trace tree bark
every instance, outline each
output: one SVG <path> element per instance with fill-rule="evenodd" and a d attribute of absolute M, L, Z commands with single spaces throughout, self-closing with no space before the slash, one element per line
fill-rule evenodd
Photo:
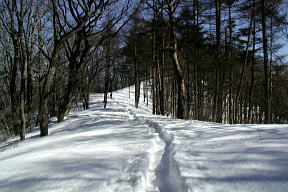
<path fill-rule="evenodd" d="M 266 0 L 261 0 L 261 16 L 262 34 L 262 40 L 263 52 L 264 76 L 264 123 L 267 124 L 271 123 L 270 115 L 270 108 L 269 89 L 269 75 L 268 58 L 267 43 L 266 24 Z"/>
<path fill-rule="evenodd" d="M 137 31 L 136 31 L 134 35 L 135 35 L 134 44 L 134 69 L 135 91 L 135 108 L 138 108 L 139 104 L 140 96 L 140 67 L 138 61 L 137 43 Z M 135 30 L 137 30 L 137 25 L 136 27 L 135 25 Z"/>
<path fill-rule="evenodd" d="M 215 0 L 216 20 L 216 47 L 217 45 L 216 58 L 217 67 L 216 74 L 216 86 L 215 84 L 216 91 L 215 95 L 216 103 L 216 110 L 215 121 L 218 123 L 222 123 L 223 103 L 223 91 L 224 75 L 222 63 L 220 60 L 220 56 L 221 48 L 220 44 L 221 42 L 221 1 L 219 0 Z"/>
<path fill-rule="evenodd" d="M 49 111 L 48 104 L 51 87 L 53 80 L 54 75 L 56 70 L 56 66 L 55 65 L 58 57 L 58 53 L 55 53 L 53 60 L 51 61 L 50 68 L 47 75 L 46 76 L 43 83 L 42 88 L 40 95 L 40 109 L 39 113 L 40 119 L 40 136 L 47 136 L 48 134 L 48 129 Z"/>
<path fill-rule="evenodd" d="M 180 64 L 178 57 L 177 42 L 175 25 L 174 16 L 176 10 L 175 7 L 175 2 L 172 0 L 170 0 L 167 6 L 168 6 L 169 25 L 170 41 L 170 51 L 174 68 L 174 72 L 176 77 L 178 94 L 177 105 L 177 112 L 176 117 L 180 119 L 188 119 L 189 115 L 188 97 L 187 88 L 187 75 L 185 70 Z"/>
<path fill-rule="evenodd" d="M 21 79 L 20 98 L 20 106 L 21 122 L 20 135 L 20 139 L 23 140 L 25 139 L 25 136 L 27 124 L 26 103 L 27 99 L 27 61 L 26 49 L 24 47 L 24 42 L 22 42 L 21 45 L 22 60 L 21 73 Z"/>
<path fill-rule="evenodd" d="M 252 102 L 253 98 L 253 93 L 255 78 L 255 60 L 256 36 L 256 21 L 254 17 L 253 22 L 253 37 L 252 48 L 252 58 L 250 70 L 251 71 L 250 78 L 250 86 L 248 106 L 248 123 L 253 123 L 253 112 L 252 114 L 253 104 Z M 253 0 L 253 4 L 255 5 L 255 0 Z"/>

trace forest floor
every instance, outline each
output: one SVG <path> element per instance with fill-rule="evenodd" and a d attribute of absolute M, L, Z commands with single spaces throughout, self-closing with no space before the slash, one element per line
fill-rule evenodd
<path fill-rule="evenodd" d="M 288 125 L 229 125 L 189 120 L 180 120 L 158 115 L 153 115 L 141 98 L 139 109 L 134 108 L 134 96 L 133 91 L 128 98 L 128 88 L 115 92 L 109 101 L 106 109 L 103 108 L 103 94 L 92 94 L 91 99 L 91 106 L 89 110 L 70 113 L 66 120 L 61 123 L 56 123 L 51 120 L 49 136 L 40 138 L 38 129 L 28 134 L 26 140 L 19 142 L 15 139 L 11 139 L 0 145 L 0 192 L 6 192 L 37 192 L 63 191 L 100 192 L 192 192 L 251 192 L 288 192 Z"/>

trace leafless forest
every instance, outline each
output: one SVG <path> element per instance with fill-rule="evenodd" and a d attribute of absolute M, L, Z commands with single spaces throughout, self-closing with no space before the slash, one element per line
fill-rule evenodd
<path fill-rule="evenodd" d="M 281 0 L 80 0 L 0 0 L 0 139 L 16 135 L 20 136 L 21 140 L 25 139 L 25 133 L 34 127 L 39 125 L 41 137 L 48 135 L 49 117 L 56 117 L 60 123 L 72 108 L 81 104 L 85 110 L 89 109 L 89 94 L 96 92 L 104 92 L 103 107 L 109 106 L 108 98 L 114 96 L 112 91 L 135 84 L 135 108 L 141 102 L 152 103 L 154 113 L 184 119 L 191 119 L 233 124 L 256 123 L 288 123 L 288 86 L 287 59 L 278 51 L 288 42 L 287 13 L 287 1 Z M 139 101 L 140 94 L 144 94 L 144 101 Z M 142 81 L 143 89 L 139 86 Z"/>

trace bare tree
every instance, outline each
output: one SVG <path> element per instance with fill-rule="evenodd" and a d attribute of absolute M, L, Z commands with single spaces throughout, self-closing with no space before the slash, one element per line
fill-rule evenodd
<path fill-rule="evenodd" d="M 0 19 L 2 22 L 12 41 L 13 47 L 13 56 L 11 57 L 12 65 L 11 69 L 10 88 L 11 109 L 13 116 L 13 122 L 14 132 L 20 134 L 21 140 L 25 139 L 26 128 L 29 124 L 30 117 L 32 109 L 31 107 L 32 103 L 32 69 L 34 53 L 34 48 L 35 34 L 36 26 L 39 20 L 38 10 L 41 3 L 41 1 L 31 1 L 25 0 L 21 1 L 15 0 L 10 1 L 6 0 L 1 1 L 1 6 L 4 8 L 0 10 Z M 20 87 L 18 84 L 17 86 L 18 72 L 20 69 Z M 18 110 L 20 113 L 18 114 Z"/>

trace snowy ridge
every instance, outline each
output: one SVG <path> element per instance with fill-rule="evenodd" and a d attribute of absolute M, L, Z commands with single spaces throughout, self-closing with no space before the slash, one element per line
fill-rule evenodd
<path fill-rule="evenodd" d="M 183 120 L 154 115 L 151 114 L 151 104 L 147 107 L 145 102 L 140 98 L 139 108 L 134 109 L 134 89 L 132 86 L 131 98 L 126 97 L 128 90 L 123 89 L 114 94 L 116 99 L 119 103 L 124 104 L 134 111 L 133 113 L 144 121 L 157 132 L 167 147 L 163 152 L 160 164 L 163 168 L 165 164 L 173 167 L 161 173 L 160 165 L 156 172 L 157 177 L 155 185 L 162 191 L 180 191 L 207 192 L 252 192 L 288 192 L 288 125 L 228 125 L 216 123 L 191 120 Z M 171 159 L 166 159 L 163 157 L 174 157 Z M 166 176 L 170 174 L 175 174 L 171 176 Z M 169 187 L 171 183 L 173 187 Z M 166 175 L 165 177 L 159 178 Z"/>
<path fill-rule="evenodd" d="M 160 155 L 159 153 L 152 155 L 153 157 L 158 156 L 158 160 L 157 166 L 154 170 L 150 170 L 148 175 L 150 175 L 150 182 L 152 181 L 156 188 L 158 188 L 160 192 L 189 192 L 188 188 L 185 184 L 185 177 L 182 177 L 180 172 L 178 163 L 175 159 L 175 151 L 173 141 L 174 135 L 170 133 L 165 129 L 158 123 L 159 119 L 154 118 L 158 116 L 151 116 L 151 111 L 148 109 L 147 111 L 147 106 L 143 106 L 143 103 L 140 103 L 139 109 L 136 109 L 128 102 L 127 104 L 127 99 L 122 100 L 123 96 L 118 95 L 117 99 L 113 99 L 117 104 L 121 105 L 126 108 L 129 113 L 134 119 L 142 124 L 146 124 L 152 130 L 157 133 L 156 136 L 160 138 L 164 146 L 165 147 L 160 147 L 161 151 Z M 131 95 L 134 96 L 134 92 L 132 91 Z M 122 94 L 117 91 L 116 94 Z M 137 110 L 137 112 L 133 111 Z M 169 118 L 166 119 L 169 120 Z"/>
<path fill-rule="evenodd" d="M 150 108 L 141 100 L 137 109 L 134 107 L 133 90 L 128 98 L 128 88 L 115 91 L 113 100 L 109 100 L 107 108 L 103 110 L 103 94 L 91 94 L 91 109 L 84 111 L 72 112 L 63 123 L 53 123 L 49 126 L 50 136 L 39 138 L 39 130 L 28 134 L 25 141 L 10 140 L 0 147 L 0 192 L 49 192 L 53 191 L 80 192 L 198 192 L 288 192 L 288 125 L 228 125 L 197 121 L 175 119 L 163 116 L 151 114 Z"/>
<path fill-rule="evenodd" d="M 175 154 L 175 149 L 173 145 L 173 135 L 170 134 L 160 126 L 156 123 L 150 120 L 146 120 L 145 122 L 155 129 L 164 143 L 165 143 L 164 153 L 162 155 L 161 161 L 157 168 L 156 173 L 157 178 L 156 178 L 155 182 L 156 184 L 159 188 L 161 192 L 187 192 L 188 190 L 186 186 L 185 185 L 185 178 L 181 176 L 178 164 L 174 158 Z"/>
<path fill-rule="evenodd" d="M 50 126 L 50 135 L 43 138 L 39 138 L 39 132 L 30 133 L 24 142 L 19 142 L 15 148 L 6 148 L 0 155 L 0 192 L 38 192 L 63 191 L 72 192 L 77 191 L 92 192 L 112 192 L 117 191 L 124 192 L 145 192 L 147 188 L 148 177 L 147 173 L 149 169 L 151 160 L 152 152 L 156 142 L 154 133 L 149 130 L 146 125 L 141 124 L 137 121 L 131 120 L 131 115 L 127 113 L 126 109 L 112 101 L 109 101 L 109 106 L 103 110 L 102 94 L 96 94 L 91 96 L 92 103 L 90 110 L 75 112 L 71 113 L 65 121 L 61 123 L 54 124 Z"/>
<path fill-rule="evenodd" d="M 149 131 L 150 132 L 154 135 L 153 143 L 152 144 L 153 146 L 148 156 L 149 162 L 148 170 L 147 168 L 142 174 L 141 172 L 141 177 L 138 179 L 140 180 L 142 185 L 142 189 L 145 189 L 146 192 L 157 192 L 159 191 L 156 185 L 155 187 L 153 183 L 155 176 L 154 170 L 157 168 L 154 166 L 159 164 L 159 160 L 157 160 L 156 154 L 157 154 L 162 151 L 163 145 L 159 139 L 159 134 L 154 132 L 156 131 L 147 124 L 140 120 L 140 119 L 132 109 L 127 107 L 126 105 L 121 103 L 118 101 L 112 100 L 114 101 L 119 105 L 124 107 L 128 114 L 129 114 L 129 118 L 132 119 L 138 123 L 138 124 L 145 125 Z"/>
<path fill-rule="evenodd" d="M 168 133 L 167 131 L 156 122 L 153 121 L 153 118 L 149 119 L 142 116 L 138 116 L 132 109 L 126 106 L 128 105 L 122 104 L 118 101 L 115 102 L 125 107 L 129 113 L 134 119 L 142 124 L 144 123 L 148 125 L 148 127 L 156 132 L 156 137 L 159 137 L 162 141 L 164 145 L 164 148 L 162 148 L 162 154 L 161 159 L 158 163 L 156 169 L 149 171 L 146 176 L 147 178 L 151 175 L 156 176 L 155 180 L 152 181 L 157 188 L 162 192 L 187 192 L 188 188 L 185 185 L 185 178 L 181 176 L 178 164 L 174 158 L 175 154 L 175 150 L 173 146 L 173 135 Z M 154 159 L 156 154 L 152 155 L 152 159 Z M 151 184 L 151 178 L 148 184 L 149 185 Z"/>

